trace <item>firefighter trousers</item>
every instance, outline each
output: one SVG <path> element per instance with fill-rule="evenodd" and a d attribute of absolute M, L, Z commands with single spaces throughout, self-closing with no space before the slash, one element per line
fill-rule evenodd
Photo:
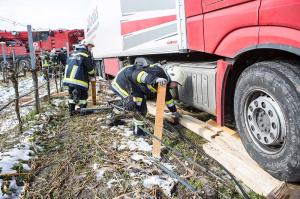
<path fill-rule="evenodd" d="M 69 91 L 68 89 L 69 95 L 69 101 L 68 99 L 69 111 L 72 116 L 75 112 L 75 105 L 79 103 L 80 108 L 85 108 L 87 107 L 88 91 L 86 90 L 81 89 L 69 86 Z"/>

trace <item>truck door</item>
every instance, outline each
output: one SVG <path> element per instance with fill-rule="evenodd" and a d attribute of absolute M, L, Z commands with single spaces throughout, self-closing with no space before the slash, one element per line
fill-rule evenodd
<path fill-rule="evenodd" d="M 203 17 L 202 0 L 185 0 L 185 11 L 186 19 L 187 39 L 187 44 L 189 49 L 199 51 L 204 51 L 204 46 Z"/>
<path fill-rule="evenodd" d="M 220 55 L 229 57 L 237 51 L 242 49 L 246 47 L 257 45 L 258 41 L 258 23 L 260 0 L 202 0 L 203 9 L 204 17 L 204 32 L 205 48 L 205 52 L 212 53 Z"/>
<path fill-rule="evenodd" d="M 203 10 L 204 12 L 208 12 L 220 9 L 227 7 L 233 6 L 239 4 L 245 3 L 254 0 L 203 0 Z"/>

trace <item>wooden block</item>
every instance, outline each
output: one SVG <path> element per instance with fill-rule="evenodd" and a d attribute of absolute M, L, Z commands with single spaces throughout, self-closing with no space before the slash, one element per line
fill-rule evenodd
<path fill-rule="evenodd" d="M 222 130 L 230 135 L 238 136 L 239 137 L 237 132 L 229 128 L 224 126 L 222 127 L 217 124 L 217 122 L 211 119 L 206 122 L 206 123 L 211 125 L 212 126 L 216 127 L 217 128 L 222 129 Z"/>
<path fill-rule="evenodd" d="M 161 140 L 162 138 L 163 124 L 164 110 L 165 102 L 166 90 L 166 86 L 160 86 L 159 84 L 157 91 L 156 111 L 155 120 L 154 135 Z M 153 149 L 152 153 L 153 157 L 158 158 L 160 158 L 161 146 L 161 144 L 159 140 L 153 139 Z"/>

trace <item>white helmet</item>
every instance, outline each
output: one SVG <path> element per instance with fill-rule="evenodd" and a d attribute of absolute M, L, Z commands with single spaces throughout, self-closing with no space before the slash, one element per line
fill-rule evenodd
<path fill-rule="evenodd" d="M 168 68 L 166 72 L 167 72 L 169 76 L 171 81 L 176 82 L 182 86 L 185 81 L 187 77 L 185 73 L 179 68 L 181 67 L 171 67 L 169 68 Z"/>
<path fill-rule="evenodd" d="M 88 40 L 84 39 L 79 43 L 86 46 L 90 45 L 94 47 L 95 46 L 93 41 Z"/>

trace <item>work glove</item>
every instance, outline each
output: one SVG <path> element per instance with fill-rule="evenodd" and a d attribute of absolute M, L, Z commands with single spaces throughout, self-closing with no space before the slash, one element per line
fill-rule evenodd
<path fill-rule="evenodd" d="M 163 86 L 167 84 L 167 79 L 163 78 L 158 78 L 156 79 L 156 83 L 157 83 L 161 86 Z"/>
<path fill-rule="evenodd" d="M 182 117 L 182 115 L 180 113 L 176 112 L 172 112 L 172 114 L 174 117 L 174 122 L 175 124 L 179 124 L 179 122 Z"/>

